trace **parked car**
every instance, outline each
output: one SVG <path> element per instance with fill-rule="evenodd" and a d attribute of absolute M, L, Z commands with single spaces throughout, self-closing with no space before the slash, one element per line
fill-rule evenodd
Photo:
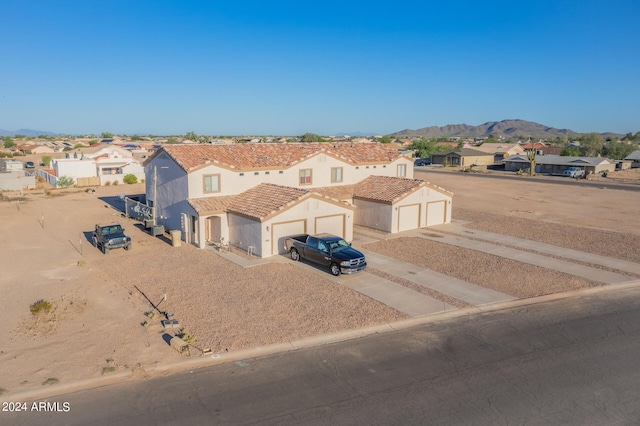
<path fill-rule="evenodd" d="M 563 176 L 568 176 L 574 178 L 580 178 L 585 176 L 585 170 L 578 167 L 570 167 L 563 171 Z"/>
<path fill-rule="evenodd" d="M 350 244 L 340 237 L 326 234 L 321 234 L 317 236 L 312 236 L 304 234 L 290 236 L 285 238 L 284 245 L 285 250 L 289 252 L 292 260 L 297 261 L 301 259 L 306 259 L 312 262 L 329 267 L 331 274 L 337 276 L 341 274 L 350 274 L 365 270 L 367 264 L 364 255 L 359 251 L 352 248 Z"/>
<path fill-rule="evenodd" d="M 414 161 L 414 166 L 425 166 L 433 164 L 431 158 L 419 158 Z"/>
<path fill-rule="evenodd" d="M 35 166 L 34 162 L 30 161 L 28 161 L 24 163 L 24 167 L 27 168 L 35 168 Z"/>
<path fill-rule="evenodd" d="M 124 230 L 119 223 L 110 223 L 106 224 L 96 224 L 92 237 L 92 241 L 93 245 L 101 250 L 106 255 L 111 249 L 120 248 L 127 250 L 131 249 L 131 238 L 124 234 Z"/>

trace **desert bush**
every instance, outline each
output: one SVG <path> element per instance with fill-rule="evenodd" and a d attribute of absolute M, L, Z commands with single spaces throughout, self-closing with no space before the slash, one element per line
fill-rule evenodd
<path fill-rule="evenodd" d="M 124 176 L 123 181 L 124 183 L 129 184 L 133 184 L 137 183 L 137 177 L 133 174 L 128 174 Z"/>
<path fill-rule="evenodd" d="M 110 186 L 111 185 L 111 181 L 107 181 L 103 184 L 106 186 Z"/>
<path fill-rule="evenodd" d="M 30 305 L 30 310 L 33 315 L 36 315 L 41 312 L 47 313 L 51 310 L 53 306 L 51 302 L 46 301 L 42 299 L 39 300 Z"/>
<path fill-rule="evenodd" d="M 61 176 L 57 181 L 57 185 L 61 187 L 68 187 L 73 185 L 74 183 L 74 179 L 66 176 Z"/>
<path fill-rule="evenodd" d="M 186 333 L 184 329 L 182 327 L 176 334 L 176 336 L 184 341 L 189 344 L 192 345 L 197 341 L 197 338 L 193 335 Z"/>
<path fill-rule="evenodd" d="M 57 378 L 49 378 L 42 382 L 42 385 L 51 385 L 55 384 L 59 382 L 59 379 Z"/>

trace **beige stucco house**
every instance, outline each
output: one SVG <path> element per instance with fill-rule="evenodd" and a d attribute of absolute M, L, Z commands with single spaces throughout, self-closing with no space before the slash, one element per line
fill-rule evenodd
<path fill-rule="evenodd" d="M 202 248 L 210 241 L 218 241 L 222 238 L 261 257 L 283 253 L 283 237 L 298 233 L 328 233 L 338 235 L 349 241 L 353 239 L 353 225 L 357 224 L 392 232 L 450 221 L 451 193 L 413 178 L 413 160 L 383 143 L 330 143 L 245 144 L 227 145 L 165 145 L 145 162 L 147 203 L 154 208 L 156 222 L 171 230 L 182 230 L 182 240 Z"/>
<path fill-rule="evenodd" d="M 459 148 L 454 150 L 432 154 L 432 164 L 441 164 L 447 166 L 462 166 L 464 167 L 494 165 L 494 153 L 488 153 L 474 149 L 468 148 Z"/>

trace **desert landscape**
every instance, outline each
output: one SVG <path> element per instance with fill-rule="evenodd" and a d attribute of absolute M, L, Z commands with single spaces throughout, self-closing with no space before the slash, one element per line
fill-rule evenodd
<path fill-rule="evenodd" d="M 0 359 L 4 372 L 0 381 L 0 394 L 3 399 L 20 393 L 127 373 L 127 377 L 144 378 L 152 374 L 153 367 L 175 363 L 187 358 L 171 348 L 162 336 L 167 332 L 160 324 L 160 311 L 172 313 L 187 333 L 195 338 L 191 358 L 199 356 L 204 348 L 214 354 L 230 352 L 407 319 L 406 315 L 317 273 L 302 269 L 282 256 L 246 269 L 211 252 L 188 245 L 173 248 L 168 238 L 151 236 L 136 221 L 122 217 L 118 207 L 120 193 L 135 194 L 144 192 L 144 184 L 97 188 L 94 194 L 75 187 L 67 190 L 35 191 L 0 201 L 0 253 L 2 264 L 0 307 L 4 320 L 0 325 Z M 608 189 L 595 185 L 561 185 L 534 181 L 493 179 L 460 173 L 419 171 L 416 176 L 454 192 L 453 218 L 465 227 L 503 234 L 639 263 L 640 232 L 636 217 L 640 201 L 635 192 Z M 600 283 L 404 234 L 392 237 L 388 235 L 363 245 L 367 249 L 523 298 L 595 286 Z M 116 250 L 104 255 L 89 243 L 95 223 L 119 221 L 133 240 L 132 251 Z M 50 310 L 32 314 L 30 307 L 40 300 L 51 303 Z M 373 274 L 385 276 L 370 265 Z M 354 244 L 360 244 L 357 229 Z M 465 309 L 464 302 L 453 305 Z"/>

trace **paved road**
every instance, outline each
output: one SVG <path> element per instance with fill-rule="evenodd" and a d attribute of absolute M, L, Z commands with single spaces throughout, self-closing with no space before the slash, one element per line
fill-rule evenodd
<path fill-rule="evenodd" d="M 519 176 L 502 172 L 484 173 L 459 173 L 457 174 L 468 176 L 471 178 L 490 179 L 502 179 L 534 181 L 544 183 L 577 186 L 595 186 L 600 188 L 604 188 L 634 191 L 640 191 L 640 184 L 635 184 L 581 180 L 574 179 L 565 177 L 542 175 L 531 177 L 524 176 Z M 456 171 L 448 170 L 441 170 L 436 167 L 432 168 L 428 167 L 414 167 L 415 178 L 420 178 L 424 176 L 422 173 L 437 173 L 441 174 L 446 173 L 456 173 Z"/>
<path fill-rule="evenodd" d="M 459 316 L 398 331 L 287 353 L 229 363 L 140 382 L 132 382 L 51 398 L 50 402 L 69 402 L 70 413 L 0 413 L 0 424 L 63 424 L 94 425 L 187 424 L 334 425 L 348 424 L 377 425 L 470 425 L 522 424 L 627 425 L 640 424 L 640 371 L 637 367 L 640 350 L 640 286 L 626 286 L 585 291 L 579 296 L 523 306 Z"/>

